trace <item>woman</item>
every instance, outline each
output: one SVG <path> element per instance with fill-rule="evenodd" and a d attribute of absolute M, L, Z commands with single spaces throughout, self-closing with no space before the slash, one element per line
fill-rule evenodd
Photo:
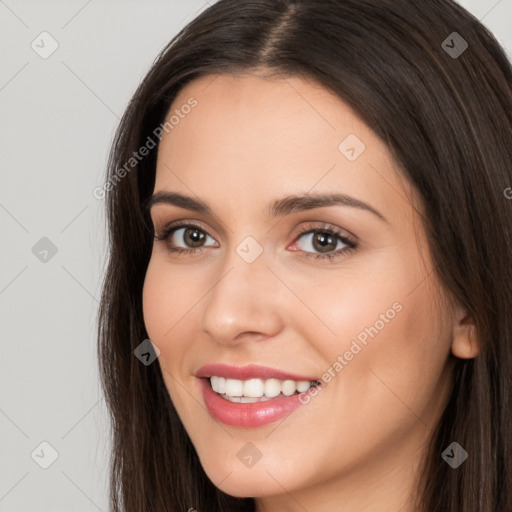
<path fill-rule="evenodd" d="M 460 6 L 447 0 L 424 2 L 387 0 L 221 0 L 199 15 L 164 48 L 127 107 L 114 143 L 106 183 L 110 254 L 99 319 L 100 370 L 113 425 L 111 504 L 114 511 L 309 511 L 494 512 L 512 510 L 511 421 L 512 379 L 512 232 L 512 69 L 503 51 L 488 30 Z"/>

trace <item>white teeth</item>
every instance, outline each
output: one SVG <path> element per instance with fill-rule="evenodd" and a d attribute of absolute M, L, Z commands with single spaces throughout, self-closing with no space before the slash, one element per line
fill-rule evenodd
<path fill-rule="evenodd" d="M 306 391 L 310 388 L 311 385 L 309 381 L 301 381 L 297 382 L 297 391 L 300 393 Z"/>
<path fill-rule="evenodd" d="M 264 393 L 266 397 L 274 397 L 278 396 L 281 392 L 281 383 L 279 380 L 275 379 L 269 379 L 265 381 Z"/>
<path fill-rule="evenodd" d="M 307 381 L 281 380 L 271 378 L 266 380 L 258 379 L 241 380 L 212 376 L 210 382 L 213 390 L 233 402 L 250 403 L 258 401 L 264 401 L 282 394 L 285 396 L 290 396 L 297 392 L 301 393 L 306 391 L 315 383 Z"/>
<path fill-rule="evenodd" d="M 251 379 L 244 382 L 243 387 L 243 396 L 247 397 L 258 398 L 262 397 L 264 393 L 264 382 L 260 379 Z"/>
<path fill-rule="evenodd" d="M 243 395 L 243 381 L 239 380 L 231 379 L 226 379 L 225 386 L 225 394 L 230 395 L 228 396 L 238 397 Z"/>
<path fill-rule="evenodd" d="M 282 383 L 281 387 L 282 389 L 282 393 L 286 396 L 290 396 L 294 394 L 296 390 L 296 382 L 292 380 L 286 380 Z"/>
<path fill-rule="evenodd" d="M 226 381 L 226 379 L 222 377 L 211 377 L 210 379 L 211 385 L 214 391 L 221 394 L 225 393 Z"/>

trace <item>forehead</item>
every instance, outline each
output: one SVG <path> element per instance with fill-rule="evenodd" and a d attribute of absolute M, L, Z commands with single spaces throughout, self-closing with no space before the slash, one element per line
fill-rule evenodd
<path fill-rule="evenodd" d="M 229 196 L 249 206 L 252 201 L 267 203 L 274 197 L 286 194 L 339 191 L 372 201 L 381 211 L 397 201 L 397 194 L 403 187 L 386 146 L 369 127 L 364 124 L 347 104 L 336 95 L 312 81 L 296 77 L 268 79 L 254 74 L 236 75 L 221 74 L 204 76 L 191 82 L 181 90 L 167 113 L 166 118 L 175 115 L 172 129 L 164 133 L 159 146 L 155 190 L 169 189 L 199 196 L 214 205 L 216 200 L 225 204 Z"/>
<path fill-rule="evenodd" d="M 256 74 L 238 75 L 221 74 L 204 76 L 191 82 L 181 90 L 171 106 L 166 117 L 187 110 L 186 104 L 195 100 L 198 104 L 170 130 L 175 137 L 166 137 L 163 145 L 173 149 L 184 139 L 192 135 L 198 143 L 195 149 L 200 152 L 215 148 L 215 155 L 220 157 L 224 148 L 232 151 L 237 148 L 228 148 L 229 142 L 246 143 L 243 152 L 260 148 L 271 149 L 281 153 L 287 153 L 288 158 L 298 150 L 297 144 L 307 140 L 312 142 L 301 148 L 300 156 L 328 151 L 338 157 L 338 145 L 347 134 L 354 133 L 368 145 L 385 152 L 385 148 L 373 132 L 355 115 L 350 107 L 338 97 L 315 82 L 298 77 L 266 78 Z"/>

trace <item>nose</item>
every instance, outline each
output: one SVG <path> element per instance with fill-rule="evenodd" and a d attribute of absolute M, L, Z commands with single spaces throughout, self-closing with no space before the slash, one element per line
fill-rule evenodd
<path fill-rule="evenodd" d="M 226 344 L 236 344 L 248 339 L 255 340 L 261 340 L 277 335 L 283 327 L 283 318 L 282 313 L 286 303 L 282 293 L 280 282 L 266 265 L 266 260 L 263 253 L 254 261 L 248 264 L 232 249 L 230 256 L 225 260 L 222 270 L 215 282 L 212 289 L 204 299 L 201 323 L 201 328 L 216 342 Z"/>

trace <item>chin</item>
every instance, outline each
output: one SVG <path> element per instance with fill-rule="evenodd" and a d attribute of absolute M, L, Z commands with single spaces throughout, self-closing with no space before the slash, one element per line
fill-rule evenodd
<path fill-rule="evenodd" d="M 239 498 L 258 497 L 264 497 L 274 495 L 282 492 L 282 488 L 278 486 L 268 474 L 266 482 L 242 481 L 242 478 L 230 476 L 217 487 L 225 493 L 231 496 Z M 250 473 L 244 476 L 250 479 Z"/>
<path fill-rule="evenodd" d="M 270 472 L 272 476 L 267 473 L 266 469 L 262 464 L 260 468 L 246 468 L 236 459 L 236 467 L 229 467 L 203 468 L 207 476 L 214 485 L 223 492 L 234 497 L 242 498 L 251 497 L 261 497 L 274 495 L 282 492 L 282 488 L 276 481 L 282 482 L 277 472 Z M 283 485 L 288 488 L 284 481 Z"/>

